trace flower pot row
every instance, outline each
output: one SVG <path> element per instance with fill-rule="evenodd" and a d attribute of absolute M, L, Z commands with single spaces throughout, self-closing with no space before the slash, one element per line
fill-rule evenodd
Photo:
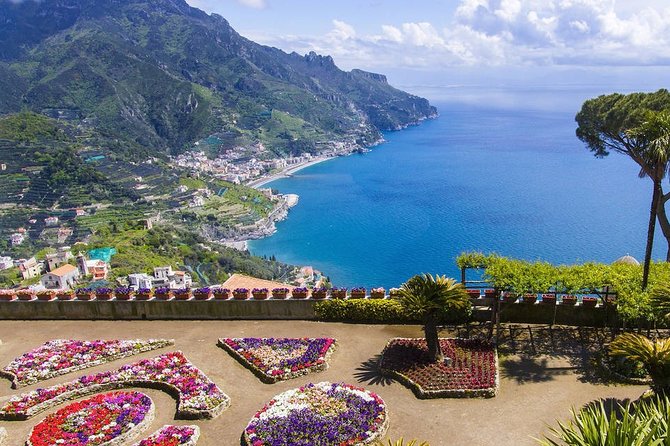
<path fill-rule="evenodd" d="M 346 288 L 316 288 L 310 289 L 302 287 L 291 289 L 285 288 L 275 288 L 271 290 L 264 288 L 247 289 L 243 288 L 231 289 L 219 288 L 175 289 L 163 288 L 134 290 L 127 287 L 119 287 L 115 289 L 101 288 L 95 290 L 88 288 L 82 288 L 75 290 L 51 290 L 36 292 L 29 290 L 0 290 L 0 301 L 8 301 L 21 300 L 25 301 L 36 300 L 46 301 L 59 300 L 66 301 L 77 300 L 81 301 L 102 300 L 110 300 L 114 299 L 123 301 L 134 300 L 142 301 L 151 300 L 226 300 L 230 299 L 239 300 L 245 300 L 249 299 L 260 300 L 274 299 L 281 300 L 289 298 L 296 299 L 358 299 L 368 298 L 365 288 L 354 288 L 348 293 Z M 386 290 L 382 288 L 375 288 L 370 291 L 369 299 L 386 299 Z"/>

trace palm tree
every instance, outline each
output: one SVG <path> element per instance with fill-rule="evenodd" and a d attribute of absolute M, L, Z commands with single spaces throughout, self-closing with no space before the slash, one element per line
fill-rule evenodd
<path fill-rule="evenodd" d="M 451 278 L 444 276 L 433 276 L 429 274 L 415 275 L 400 287 L 399 292 L 400 302 L 407 313 L 420 317 L 424 324 L 424 331 L 430 359 L 435 362 L 444 359 L 439 342 L 437 326 L 442 312 L 446 310 L 463 310 L 468 308 L 471 304 L 462 284 Z"/>
<path fill-rule="evenodd" d="M 632 333 L 626 333 L 619 336 L 610 344 L 609 353 L 612 356 L 622 356 L 632 360 L 641 362 L 652 380 L 652 390 L 659 395 L 670 395 L 670 338 L 651 340 L 644 336 Z"/>
<path fill-rule="evenodd" d="M 660 112 L 649 112 L 645 120 L 638 126 L 628 131 L 626 136 L 637 141 L 644 149 L 638 155 L 643 166 L 638 176 L 642 177 L 649 176 L 653 183 L 653 190 L 648 229 L 643 271 L 642 287 L 643 291 L 647 286 L 652 253 L 655 225 L 659 209 L 664 204 L 663 199 L 662 182 L 667 174 L 670 157 L 670 113 L 662 111 Z"/>

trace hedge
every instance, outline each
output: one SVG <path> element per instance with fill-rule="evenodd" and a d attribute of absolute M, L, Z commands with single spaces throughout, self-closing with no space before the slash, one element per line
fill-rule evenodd
<path fill-rule="evenodd" d="M 408 314 L 403 308 L 399 301 L 395 299 L 355 299 L 353 300 L 328 300 L 315 303 L 315 311 L 317 319 L 322 321 L 339 322 L 376 323 L 415 324 L 423 322 L 417 315 Z M 444 323 L 463 323 L 469 320 L 472 311 L 469 307 L 465 312 L 445 311 L 440 320 Z"/>

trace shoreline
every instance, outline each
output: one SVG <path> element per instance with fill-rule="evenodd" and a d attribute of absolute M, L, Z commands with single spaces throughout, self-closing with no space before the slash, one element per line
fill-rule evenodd
<path fill-rule="evenodd" d="M 336 158 L 332 156 L 320 156 L 312 160 L 287 167 L 278 172 L 272 174 L 268 176 L 262 177 L 247 183 L 246 186 L 256 189 L 258 189 L 267 184 L 278 179 L 290 177 L 294 173 L 311 166 Z"/>

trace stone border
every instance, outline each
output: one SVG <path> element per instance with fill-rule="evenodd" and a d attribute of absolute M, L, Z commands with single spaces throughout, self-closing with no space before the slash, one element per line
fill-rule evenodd
<path fill-rule="evenodd" d="M 304 368 L 295 372 L 284 373 L 283 375 L 269 375 L 248 360 L 242 355 L 223 341 L 226 339 L 237 339 L 235 338 L 220 338 L 217 343 L 218 346 L 226 351 L 243 366 L 249 370 L 264 383 L 269 384 L 274 384 L 278 382 L 297 378 L 315 372 L 326 371 L 329 367 L 328 361 L 337 348 L 337 342 L 335 339 L 323 357 L 324 363 Z M 294 338 L 273 338 L 276 339 L 296 339 Z M 260 339 L 270 339 L 268 338 L 257 338 Z M 322 338 L 311 338 L 314 339 L 324 339 Z"/>
<path fill-rule="evenodd" d="M 188 427 L 193 429 L 194 433 L 186 443 L 179 443 L 179 446 L 194 446 L 196 445 L 200 435 L 200 428 L 196 425 L 165 425 L 150 435 L 146 438 L 139 441 L 133 444 L 132 446 L 140 446 L 141 442 L 149 439 L 152 437 L 160 435 L 163 430 L 170 427 Z"/>
<path fill-rule="evenodd" d="M 652 383 L 651 378 L 641 378 L 627 377 L 611 369 L 604 358 L 602 356 L 598 361 L 599 366 L 603 369 L 613 378 L 618 382 L 625 384 L 638 385 L 651 385 Z"/>
<path fill-rule="evenodd" d="M 390 423 L 390 417 L 388 411 L 388 406 L 385 401 L 382 400 L 384 407 L 384 419 L 377 431 L 373 433 L 370 437 L 365 440 L 361 442 L 356 443 L 352 443 L 352 446 L 363 446 L 371 444 L 376 442 L 387 433 Z M 242 435 L 241 441 L 244 446 L 254 446 L 253 442 L 249 438 L 246 432 L 246 425 Z M 374 393 L 367 390 L 364 391 L 368 393 Z M 255 415 L 252 420 L 257 417 Z M 286 391 L 294 390 L 290 389 Z M 271 398 L 275 400 L 275 397 Z"/>
<path fill-rule="evenodd" d="M 150 339 L 146 340 L 127 340 L 131 342 L 136 341 L 147 342 L 148 344 L 137 350 L 133 350 L 128 352 L 122 352 L 118 354 L 105 357 L 76 366 L 51 372 L 40 379 L 32 379 L 21 382 L 18 381 L 18 377 L 15 373 L 6 370 L 7 366 L 0 371 L 0 377 L 6 378 L 12 381 L 12 389 L 17 389 L 21 387 L 25 387 L 39 382 L 48 380 L 56 377 L 105 364 L 121 359 L 134 356 L 143 353 L 174 345 L 174 339 Z M 45 342 L 36 348 L 45 346 Z M 14 358 L 12 361 L 20 358 Z"/>
<path fill-rule="evenodd" d="M 492 343 L 496 369 L 494 387 L 482 389 L 454 389 L 432 390 L 424 390 L 419 383 L 413 381 L 410 377 L 395 370 L 382 368 L 384 354 L 391 344 L 397 340 L 424 340 L 424 338 L 393 338 L 387 342 L 378 362 L 379 369 L 382 374 L 388 377 L 393 378 L 413 391 L 416 397 L 420 399 L 449 398 L 491 398 L 496 396 L 500 385 L 500 371 L 497 347 Z M 468 340 L 463 338 L 438 338 L 442 340 Z"/>
<path fill-rule="evenodd" d="M 99 444 L 98 446 L 121 446 L 129 442 L 134 440 L 144 432 L 147 428 L 155 419 L 155 405 L 152 399 L 148 395 L 142 394 L 150 399 L 150 407 L 141 423 L 133 427 L 129 431 L 114 438 L 107 442 Z M 30 440 L 34 430 L 43 420 L 32 428 L 25 443 L 28 446 L 33 446 Z"/>
<path fill-rule="evenodd" d="M 87 385 L 87 386 L 66 391 L 54 397 L 36 404 L 22 412 L 6 412 L 0 408 L 0 420 L 15 421 L 24 421 L 59 404 L 93 394 L 113 390 L 136 387 L 155 389 L 166 392 L 177 400 L 177 409 L 175 418 L 184 419 L 212 419 L 219 415 L 230 406 L 231 401 L 229 396 L 219 389 L 223 401 L 216 406 L 209 409 L 193 409 L 183 407 L 181 393 L 177 387 L 168 383 L 154 380 L 129 379 L 116 381 Z M 65 386 L 80 382 L 76 380 L 54 386 Z M 184 356 L 188 362 L 214 384 L 201 370 L 196 367 Z M 113 374 L 119 370 L 109 372 Z"/>

